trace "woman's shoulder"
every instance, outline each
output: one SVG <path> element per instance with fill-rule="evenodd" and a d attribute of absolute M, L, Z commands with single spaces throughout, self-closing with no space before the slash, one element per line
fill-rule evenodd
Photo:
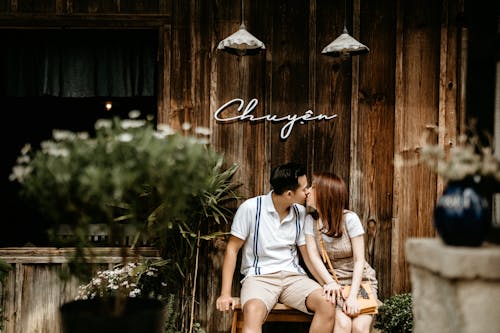
<path fill-rule="evenodd" d="M 346 228 L 350 237 L 354 237 L 360 235 L 364 233 L 364 230 L 361 221 L 359 217 L 355 212 L 348 210 L 344 210 L 345 222 Z"/>
<path fill-rule="evenodd" d="M 359 217 L 358 214 L 353 211 L 345 209 L 344 208 L 344 212 L 343 212 L 345 216 L 346 220 L 349 219 L 358 219 L 359 221 Z"/>

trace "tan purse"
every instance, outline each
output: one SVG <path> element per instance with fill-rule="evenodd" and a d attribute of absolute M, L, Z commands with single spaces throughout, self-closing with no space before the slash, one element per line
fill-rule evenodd
<path fill-rule="evenodd" d="M 378 305 L 377 301 L 374 296 L 373 291 L 369 282 L 361 282 L 358 292 L 357 296 L 357 300 L 360 308 L 360 314 L 368 314 L 373 315 L 378 313 Z M 339 281 L 333 268 L 332 264 L 325 248 L 322 236 L 321 228 L 318 218 L 317 222 L 317 226 L 319 235 L 320 251 L 323 262 L 327 263 L 330 272 L 334 280 L 340 285 Z M 337 300 L 338 305 L 342 307 L 344 302 L 347 298 L 349 294 L 351 289 L 351 285 L 343 285 L 342 288 L 342 300 Z"/>

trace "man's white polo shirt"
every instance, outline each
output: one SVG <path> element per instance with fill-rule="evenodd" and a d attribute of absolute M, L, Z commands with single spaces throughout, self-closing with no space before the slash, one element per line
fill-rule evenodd
<path fill-rule="evenodd" d="M 241 273 L 245 276 L 267 274 L 282 271 L 296 272 L 302 274 L 306 274 L 304 270 L 299 264 L 298 252 L 297 246 L 305 245 L 305 236 L 303 230 L 306 211 L 303 205 L 296 204 L 292 206 L 289 213 L 280 224 L 279 216 L 272 201 L 272 190 L 268 194 L 248 199 L 240 205 L 235 215 L 231 229 L 232 235 L 245 241 L 242 251 Z"/>

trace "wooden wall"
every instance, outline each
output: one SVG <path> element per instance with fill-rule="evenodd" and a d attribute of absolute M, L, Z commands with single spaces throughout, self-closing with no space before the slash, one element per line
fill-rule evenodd
<path fill-rule="evenodd" d="M 424 142 L 423 134 L 430 129 L 439 128 L 441 143 L 452 147 L 464 118 L 464 95 L 467 31 L 463 0 L 347 1 L 345 18 L 343 0 L 262 0 L 244 1 L 244 21 L 249 32 L 265 43 L 266 51 L 262 54 L 240 57 L 216 50 L 219 41 L 236 31 L 240 24 L 240 2 L 236 0 L 168 0 L 146 1 L 104 0 L 0 0 L 0 28 L 70 27 L 95 27 L 146 28 L 159 30 L 158 75 L 158 120 L 178 128 L 185 122 L 211 128 L 211 144 L 225 154 L 227 161 L 239 163 L 238 179 L 243 183 L 242 194 L 249 197 L 269 190 L 268 179 L 272 167 L 290 160 L 307 164 L 309 174 L 319 170 L 333 170 L 349 183 L 351 208 L 359 214 L 366 229 L 366 256 L 377 272 L 381 298 L 411 290 L 403 243 L 409 237 L 433 236 L 432 211 L 443 184 L 425 167 L 394 164 L 394 157 L 417 158 Z M 246 104 L 254 97 L 259 101 L 253 115 L 300 115 L 311 109 L 315 114 L 338 115 L 334 120 L 296 124 L 288 138 L 282 139 L 279 134 L 284 123 L 238 121 L 227 123 L 216 122 L 213 115 L 219 107 L 233 98 L 242 98 Z M 199 319 L 209 332 L 224 331 L 229 317 L 212 311 L 219 292 L 222 243 L 208 245 L 205 280 L 199 283 L 208 293 L 200 295 Z M 322 55 L 321 50 L 342 32 L 344 17 L 350 34 L 370 48 L 370 53 L 344 61 Z"/>
<path fill-rule="evenodd" d="M 19 248 L 0 248 L 0 259 L 10 264 L 13 268 L 8 274 L 4 284 L 0 284 L 0 302 L 3 313 L 3 333 L 32 333 L 36 332 L 45 333 L 59 333 L 61 329 L 59 307 L 63 304 L 74 299 L 78 294 L 78 286 L 83 282 L 74 278 L 62 280 L 60 274 L 67 269 L 68 258 L 74 254 L 74 249 L 67 248 L 63 249 L 35 247 L 23 247 Z M 111 269 L 116 265 L 122 263 L 124 259 L 129 261 L 143 258 L 155 260 L 160 258 L 158 250 L 151 248 L 139 248 L 135 251 L 127 251 L 125 259 L 121 255 L 122 248 L 108 248 L 102 247 L 91 249 L 87 258 L 94 266 L 96 270 Z"/>

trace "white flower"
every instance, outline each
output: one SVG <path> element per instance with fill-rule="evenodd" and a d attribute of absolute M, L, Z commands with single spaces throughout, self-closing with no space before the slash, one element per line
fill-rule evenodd
<path fill-rule="evenodd" d="M 78 294 L 76 299 L 83 299 L 115 295 L 119 293 L 125 296 L 132 297 L 136 297 L 140 296 L 147 297 L 163 297 L 159 294 L 157 295 L 154 290 L 142 290 L 146 285 L 143 284 L 139 271 L 144 272 L 143 276 L 147 276 L 150 285 L 151 279 L 157 277 L 158 268 L 146 265 L 144 268 L 138 263 L 131 262 L 124 265 L 116 266 L 114 269 L 98 271 L 88 284 L 78 286 Z M 167 286 L 164 281 L 158 281 L 159 285 L 163 287 Z"/>
<path fill-rule="evenodd" d="M 118 141 L 123 142 L 131 142 L 133 139 L 133 135 L 129 133 L 122 133 L 117 137 Z"/>
<path fill-rule="evenodd" d="M 107 128 L 111 128 L 112 126 L 112 121 L 108 119 L 98 119 L 95 124 L 95 129 Z"/>
<path fill-rule="evenodd" d="M 31 146 L 30 144 L 26 144 L 22 147 L 21 152 L 21 154 L 24 155 L 28 154 L 31 150 Z"/>
<path fill-rule="evenodd" d="M 31 173 L 33 169 L 32 167 L 28 166 L 27 167 L 19 165 L 15 165 L 17 166 L 14 166 L 12 172 L 9 176 L 9 180 L 12 181 L 18 181 L 22 183 L 25 177 Z"/>
<path fill-rule="evenodd" d="M 138 128 L 143 126 L 146 125 L 146 121 L 144 120 L 126 119 L 125 119 L 121 121 L 121 128 L 125 129 L 134 128 Z"/>
<path fill-rule="evenodd" d="M 130 290 L 129 297 L 135 297 L 141 294 L 141 290 L 136 288 L 137 289 L 133 289 L 131 292 Z"/>
<path fill-rule="evenodd" d="M 54 140 L 58 141 L 62 141 L 66 140 L 70 141 L 75 139 L 76 138 L 76 134 L 70 131 L 66 130 L 62 130 L 54 129 L 52 132 L 52 136 Z"/>
<path fill-rule="evenodd" d="M 87 140 L 89 138 L 89 134 L 86 132 L 78 132 L 76 135 L 78 139 L 85 140 Z"/>
<path fill-rule="evenodd" d="M 131 110 L 128 114 L 129 118 L 134 119 L 136 119 L 140 117 L 141 113 L 139 110 Z"/>
<path fill-rule="evenodd" d="M 191 129 L 191 124 L 188 122 L 184 122 L 181 126 L 182 130 L 186 131 L 190 129 Z"/>
<path fill-rule="evenodd" d="M 208 136 L 210 136 L 212 132 L 209 128 L 203 127 L 196 127 L 194 131 L 197 134 Z"/>
<path fill-rule="evenodd" d="M 166 138 L 164 137 L 168 136 L 172 135 L 176 133 L 168 124 L 159 124 L 157 127 L 157 131 L 154 132 L 154 136 L 161 139 Z"/>

